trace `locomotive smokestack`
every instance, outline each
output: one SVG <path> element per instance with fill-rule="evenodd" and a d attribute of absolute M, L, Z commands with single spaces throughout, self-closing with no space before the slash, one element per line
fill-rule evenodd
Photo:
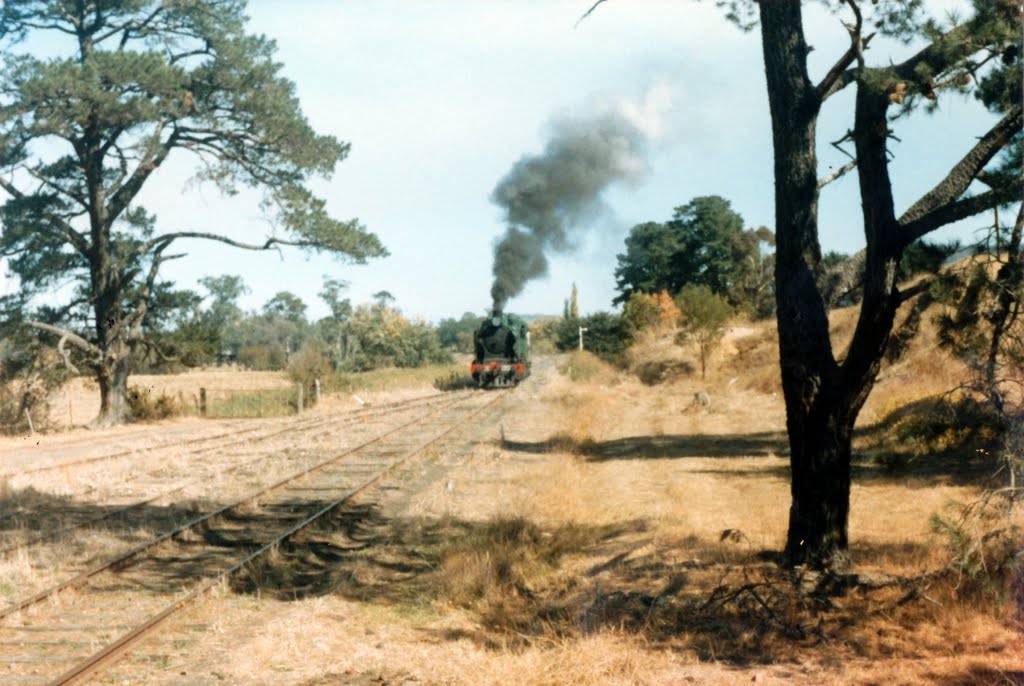
<path fill-rule="evenodd" d="M 646 169 L 646 148 L 649 135 L 657 132 L 662 112 L 671 102 L 671 94 L 663 88 L 651 89 L 641 104 L 623 102 L 592 115 L 557 120 L 551 126 L 551 135 L 542 154 L 523 156 L 492 190 L 491 201 L 503 208 L 508 229 L 495 247 L 492 286 L 493 309 L 501 311 L 508 299 L 520 293 L 527 282 L 548 273 L 548 251 L 565 252 L 575 247 L 573 231 L 600 214 L 603 208 L 601 193 L 613 182 L 638 179 Z"/>

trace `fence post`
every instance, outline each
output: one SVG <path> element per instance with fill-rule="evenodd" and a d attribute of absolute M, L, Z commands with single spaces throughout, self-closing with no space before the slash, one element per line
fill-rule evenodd
<path fill-rule="evenodd" d="M 303 386 L 300 382 L 297 385 L 297 414 L 301 414 L 303 411 Z"/>
<path fill-rule="evenodd" d="M 320 379 L 317 377 L 314 381 L 314 404 L 319 404 L 320 400 L 321 392 L 321 388 Z"/>
<path fill-rule="evenodd" d="M 200 401 L 199 406 L 200 416 L 206 417 L 207 413 L 207 392 L 205 387 L 200 387 Z"/>
<path fill-rule="evenodd" d="M 258 416 L 260 418 L 262 418 L 262 391 L 257 391 Z"/>
<path fill-rule="evenodd" d="M 27 420 L 30 432 L 30 435 L 34 436 L 35 432 L 34 427 L 29 409 L 26 406 L 25 411 L 25 416 Z"/>

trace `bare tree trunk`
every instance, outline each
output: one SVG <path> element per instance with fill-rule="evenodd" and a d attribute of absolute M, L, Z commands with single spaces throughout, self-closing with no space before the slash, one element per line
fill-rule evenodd
<path fill-rule="evenodd" d="M 785 556 L 789 563 L 841 569 L 848 564 L 848 522 L 851 476 L 850 462 L 853 419 L 834 404 L 819 397 L 811 413 L 788 412 L 791 453 L 791 500 Z"/>
<path fill-rule="evenodd" d="M 128 402 L 128 392 L 127 383 L 131 370 L 132 356 L 129 354 L 96 371 L 96 378 L 99 385 L 101 401 L 100 411 L 94 422 L 95 426 L 108 426 L 120 424 L 130 421 L 132 417 L 131 408 Z"/>
<path fill-rule="evenodd" d="M 855 413 L 849 413 L 830 339 L 826 304 L 817 285 L 823 271 L 817 221 L 818 184 L 815 136 L 820 99 L 806 71 L 807 47 L 803 33 L 799 0 L 776 0 L 760 3 L 763 48 L 773 129 L 776 226 L 777 237 L 775 279 L 781 372 L 791 455 L 791 502 L 786 550 L 788 565 L 809 564 L 818 567 L 841 567 L 847 562 L 851 435 Z"/>

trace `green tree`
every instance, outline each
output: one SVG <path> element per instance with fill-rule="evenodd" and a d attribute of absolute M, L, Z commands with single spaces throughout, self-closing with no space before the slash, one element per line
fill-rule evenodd
<path fill-rule="evenodd" d="M 410 321 L 397 310 L 382 302 L 358 305 L 349 321 L 348 331 L 352 339 L 352 354 L 344 361 L 345 367 L 357 371 L 381 367 L 415 367 L 427 364 L 451 361 L 451 355 L 442 349 L 436 330 L 422 321 Z"/>
<path fill-rule="evenodd" d="M 609 362 L 618 362 L 630 340 L 630 335 L 621 316 L 606 312 L 598 312 L 579 319 L 563 319 L 558 328 L 556 348 L 563 351 L 577 349 L 579 344 L 580 328 L 586 329 L 583 333 L 584 348 Z"/>
<path fill-rule="evenodd" d="M 341 293 L 348 289 L 349 283 L 341 280 L 331 279 L 325 277 L 322 288 L 319 293 L 320 298 L 327 304 L 331 312 L 333 319 L 340 323 L 348 319 L 352 312 L 352 305 L 350 299 L 341 297 Z"/>
<path fill-rule="evenodd" d="M 221 275 L 201 277 L 198 282 L 207 292 L 207 298 L 209 302 L 205 310 L 205 315 L 210 321 L 218 324 L 222 330 L 235 323 L 242 317 L 243 313 L 238 303 L 241 296 L 250 292 L 242 277 L 237 275 Z"/>
<path fill-rule="evenodd" d="M 318 333 L 322 340 L 326 342 L 331 352 L 331 357 L 336 368 L 340 366 L 346 354 L 346 337 L 347 323 L 353 311 L 350 299 L 341 297 L 341 293 L 348 288 L 348 282 L 332 279 L 325 277 L 323 287 L 319 293 L 320 297 L 330 309 L 331 314 L 327 317 L 323 318 L 317 323 Z"/>
<path fill-rule="evenodd" d="M 157 284 L 151 297 L 150 315 L 146 317 L 143 329 L 144 336 L 140 344 L 140 349 L 136 354 L 140 367 L 147 371 L 164 371 L 203 365 L 213 360 L 220 347 L 220 327 L 201 310 L 203 296 L 190 290 L 174 289 L 165 284 Z"/>
<path fill-rule="evenodd" d="M 683 340 L 690 337 L 697 342 L 701 366 L 701 378 L 705 379 L 708 359 L 711 353 L 720 341 L 725 331 L 725 325 L 734 312 L 727 300 L 704 285 L 688 284 L 682 288 L 676 299 L 676 303 L 683 315 Z"/>
<path fill-rule="evenodd" d="M 278 317 L 296 324 L 305 322 L 305 314 L 307 307 L 300 297 L 287 291 L 280 291 L 263 305 L 263 314 L 269 317 Z"/>
<path fill-rule="evenodd" d="M 771 259 L 761 246 L 773 244 L 773 235 L 766 227 L 744 230 L 742 217 L 731 209 L 730 202 L 718 196 L 700 196 L 684 206 L 676 208 L 672 219 L 665 223 L 648 222 L 634 227 L 626 239 L 626 252 L 617 256 L 618 264 L 615 273 L 617 288 L 620 292 L 613 303 L 626 303 L 633 293 L 656 293 L 662 290 L 674 293 L 687 284 L 705 285 L 715 292 L 727 297 L 734 305 L 762 315 L 772 310 Z"/>
<path fill-rule="evenodd" d="M 292 354 L 298 351 L 310 332 L 310 326 L 305 317 L 306 305 L 298 296 L 287 291 L 280 291 L 264 304 L 261 313 L 252 320 L 253 333 L 252 343 L 277 346 L 283 351 L 285 361 L 289 360 Z"/>
<path fill-rule="evenodd" d="M 633 227 L 625 239 L 626 252 L 617 256 L 618 264 L 615 271 L 616 285 L 620 293 L 612 302 L 616 304 L 627 302 L 633 293 L 654 293 L 664 289 L 675 293 L 681 285 L 677 283 L 673 264 L 677 261 L 675 256 L 684 249 L 679 237 L 665 223 L 647 222 Z"/>
<path fill-rule="evenodd" d="M 438 323 L 437 334 L 441 345 L 445 348 L 453 349 L 462 353 L 473 353 L 473 333 L 481 323 L 481 316 L 471 312 L 465 312 L 460 319 L 449 318 L 443 319 Z"/>
<path fill-rule="evenodd" d="M 659 323 L 661 316 L 657 295 L 640 292 L 634 292 L 623 306 L 622 318 L 627 330 L 634 334 L 645 329 L 652 328 Z"/>
<path fill-rule="evenodd" d="M 373 294 L 374 301 L 380 305 L 387 306 L 393 304 L 396 300 L 395 296 L 387 290 L 381 290 Z"/>
<path fill-rule="evenodd" d="M 71 345 L 98 381 L 101 403 L 98 424 L 116 423 L 128 419 L 127 382 L 164 263 L 185 255 L 170 248 L 185 240 L 210 240 L 245 249 L 265 250 L 288 244 L 362 261 L 387 254 L 379 240 L 356 222 L 330 218 L 323 203 L 306 185 L 313 175 L 327 176 L 348 153 L 349 145 L 314 132 L 300 111 L 293 84 L 281 76 L 271 40 L 245 33 L 245 2 L 238 0 L 68 2 L 64 0 L 8 0 L 0 6 L 0 62 L 3 102 L 0 112 L 0 187 L 6 194 L 0 252 L 25 289 L 34 293 L 71 278 L 80 285 L 63 317 L 31 320 L 31 325 L 57 336 L 60 347 Z M 229 193 L 245 185 L 264 191 L 264 208 L 279 229 L 268 239 L 247 244 L 216 233 L 157 229 L 157 220 L 136 202 L 140 191 L 170 157 L 192 156 L 200 179 L 214 182 Z M 26 38 L 51 44 L 59 53 L 49 60 L 36 57 L 25 44 Z"/>

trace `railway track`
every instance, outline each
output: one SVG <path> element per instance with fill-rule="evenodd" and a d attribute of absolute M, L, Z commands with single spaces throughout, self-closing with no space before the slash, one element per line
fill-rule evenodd
<path fill-rule="evenodd" d="M 216 508 L 62 583 L 0 610 L 0 654 L 6 655 L 6 670 L 0 669 L 0 684 L 77 684 L 102 670 L 196 599 L 252 565 L 264 555 L 402 467 L 502 400 L 503 395 L 469 394 L 389 430 L 222 507 Z"/>
<path fill-rule="evenodd" d="M 337 420 L 337 417 L 322 417 L 300 418 L 280 428 L 275 428 L 268 431 L 261 425 L 180 441 L 168 441 L 155 445 L 100 454 L 56 463 L 0 472 L 0 479 L 59 470 L 104 462 L 125 457 L 137 457 L 144 454 L 167 449 L 179 449 L 184 446 L 191 446 L 208 443 L 213 445 L 191 449 L 190 454 L 198 454 L 223 447 L 226 439 L 228 445 L 270 438 L 287 433 L 317 427 Z M 409 400 L 361 408 L 345 414 L 343 418 L 353 420 L 396 412 L 436 402 L 438 396 L 428 396 Z M 262 430 L 265 432 L 255 436 L 248 435 Z M 469 393 L 463 391 L 460 395 L 464 397 Z"/>
<path fill-rule="evenodd" d="M 155 505 L 181 493 L 194 486 L 244 470 L 267 458 L 264 452 L 256 458 L 241 464 L 233 463 L 222 469 L 208 470 L 168 489 L 164 485 L 155 493 L 149 493 L 102 513 L 82 515 L 79 508 L 67 508 L 48 506 L 42 511 L 21 507 L 0 514 L 0 529 L 6 528 L 7 532 L 0 531 L 0 554 L 7 553 L 17 548 L 51 540 L 63 534 L 124 515 L 143 507 Z M 317 417 L 253 436 L 248 435 L 260 427 L 199 438 L 189 442 L 149 447 L 138 451 L 130 451 L 92 457 L 67 463 L 36 468 L 25 473 L 35 473 L 76 466 L 90 465 L 130 455 L 136 456 L 165 448 L 198 443 L 204 444 L 177 456 L 179 459 L 197 456 L 214 450 L 225 451 L 237 445 L 267 440 L 285 434 L 305 432 L 315 429 L 340 429 L 372 418 L 404 413 L 436 404 L 442 396 L 430 396 L 407 401 L 358 410 L 341 416 Z M 117 486 L 122 491 L 139 480 L 154 477 L 151 470 L 134 475 L 135 479 L 120 482 Z M 81 492 L 66 495 L 80 500 L 97 492 L 98 485 Z M 24 520 L 31 520 L 31 525 L 38 532 L 26 535 L 19 530 Z M 468 397 L 471 391 L 442 397 L 459 399 Z M 229 438 L 219 444 L 205 445 L 213 440 Z"/>

